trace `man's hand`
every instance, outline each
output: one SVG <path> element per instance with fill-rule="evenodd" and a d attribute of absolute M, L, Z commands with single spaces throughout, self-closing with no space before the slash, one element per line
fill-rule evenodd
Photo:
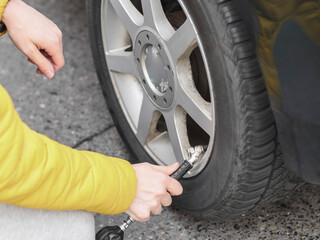
<path fill-rule="evenodd" d="M 37 72 L 39 74 L 44 74 L 47 78 L 51 79 L 54 75 L 64 64 L 64 59 L 62 47 L 62 34 L 58 27 L 50 20 L 43 15 L 20 0 L 10 0 L 7 4 L 3 13 L 2 22 L 6 25 L 9 35 L 13 42 L 20 51 L 27 56 L 29 61 L 33 63 L 38 67 Z"/>
<path fill-rule="evenodd" d="M 138 221 L 148 221 L 150 217 L 150 214 L 160 214 L 162 210 L 162 206 L 169 206 L 172 202 L 171 195 L 180 195 L 182 192 L 182 186 L 178 181 L 174 179 L 169 176 L 171 174 L 179 167 L 178 163 L 168 166 L 158 166 L 145 163 L 135 164 L 132 165 L 136 172 L 137 180 L 137 189 L 136 196 L 134 200 L 127 211 L 128 214 L 134 219 Z"/>

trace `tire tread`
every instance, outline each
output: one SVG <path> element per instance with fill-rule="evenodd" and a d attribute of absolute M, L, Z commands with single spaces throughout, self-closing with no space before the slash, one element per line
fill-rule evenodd
<path fill-rule="evenodd" d="M 238 216 L 263 205 L 276 199 L 283 194 L 289 192 L 300 184 L 292 184 L 291 188 L 286 190 L 286 183 L 289 177 L 289 172 L 285 169 L 277 136 L 277 131 L 273 114 L 264 81 L 255 50 L 248 33 L 242 20 L 233 5 L 233 0 L 214 1 L 217 6 L 218 12 L 222 22 L 226 22 L 225 27 L 224 39 L 228 42 L 224 43 L 231 49 L 229 55 L 225 57 L 233 64 L 234 70 L 239 77 L 235 81 L 239 81 L 233 84 L 237 86 L 236 93 L 240 106 L 241 132 L 241 147 L 236 160 L 242 168 L 234 178 L 235 187 L 230 194 L 225 196 L 225 200 L 220 202 L 214 213 L 221 219 Z M 205 215 L 212 215 L 212 212 Z"/>

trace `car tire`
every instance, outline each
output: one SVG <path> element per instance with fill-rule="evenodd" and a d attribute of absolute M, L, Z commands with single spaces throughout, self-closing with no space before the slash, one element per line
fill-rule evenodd
<path fill-rule="evenodd" d="M 174 205 L 196 216 L 224 219 L 240 215 L 259 207 L 289 192 L 293 185 L 288 188 L 287 180 L 289 175 L 284 166 L 280 148 L 277 138 L 277 131 L 273 115 L 263 77 L 252 41 L 244 24 L 234 5 L 234 0 L 197 0 L 191 1 L 179 0 L 180 7 L 191 20 L 197 34 L 197 40 L 201 50 L 201 55 L 206 65 L 206 74 L 210 80 L 211 102 L 214 108 L 214 139 L 209 141 L 208 158 L 203 167 L 195 174 L 182 180 L 184 191 L 183 195 L 174 198 Z M 105 45 L 102 27 L 103 16 L 101 0 L 87 0 L 87 12 L 93 57 L 99 79 L 108 107 L 120 134 L 134 155 L 138 162 L 158 163 L 138 139 L 128 119 L 128 115 L 124 110 L 112 80 L 112 72 L 108 68 Z M 132 40 L 132 49 L 135 46 Z"/>

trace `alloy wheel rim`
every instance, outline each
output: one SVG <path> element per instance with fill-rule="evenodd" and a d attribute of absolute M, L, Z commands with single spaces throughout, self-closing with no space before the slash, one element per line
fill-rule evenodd
<path fill-rule="evenodd" d="M 203 57 L 203 61 L 207 74 L 210 91 L 210 101 L 206 101 L 199 92 L 195 84 L 190 61 L 190 56 L 196 47 L 200 49 L 202 56 L 202 46 L 196 33 L 196 29 L 190 16 L 183 6 L 183 2 L 179 1 L 186 17 L 184 22 L 177 30 L 172 26 L 165 13 L 160 0 L 141 0 L 142 11 L 138 10 L 130 0 L 101 0 L 101 26 L 105 55 L 112 83 L 123 112 L 133 132 L 142 146 L 154 161 L 161 165 L 168 165 L 177 161 L 181 163 L 187 156 L 186 149 L 190 147 L 193 141 L 188 119 L 192 119 L 208 137 L 208 149 L 197 166 L 188 173 L 187 177 L 195 176 L 203 170 L 208 161 L 214 146 L 215 122 L 212 82 L 208 73 L 208 65 Z"/>

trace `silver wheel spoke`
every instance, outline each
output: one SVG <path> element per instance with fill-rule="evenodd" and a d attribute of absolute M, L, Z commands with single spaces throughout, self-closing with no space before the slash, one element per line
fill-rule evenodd
<path fill-rule="evenodd" d="M 142 4 L 143 11 L 144 17 L 144 25 L 146 25 L 156 30 L 164 39 L 168 39 L 175 31 L 171 24 L 169 22 L 163 10 L 162 5 L 160 0 L 141 0 Z"/>
<path fill-rule="evenodd" d="M 151 141 L 147 145 L 152 152 L 158 158 L 160 162 L 157 163 L 164 165 L 169 165 L 174 163 L 177 162 L 176 159 L 175 154 L 173 150 L 173 147 L 170 141 L 169 136 L 167 132 L 163 132 Z"/>
<path fill-rule="evenodd" d="M 200 95 L 197 91 L 191 91 L 187 92 L 183 89 L 179 89 L 179 103 L 192 119 L 210 136 L 212 136 L 213 132 L 212 132 L 214 124 L 212 114 L 211 103 L 205 101 Z"/>
<path fill-rule="evenodd" d="M 141 14 L 135 7 L 130 0 L 110 0 L 111 3 L 118 16 L 119 17 L 129 33 L 129 34 L 133 40 L 135 35 L 137 33 L 137 29 L 143 24 L 143 17 Z"/>
<path fill-rule="evenodd" d="M 150 102 L 149 98 L 145 95 L 144 95 L 142 104 L 139 116 L 137 131 L 136 135 L 139 141 L 143 146 L 146 144 L 148 137 L 150 138 L 149 133 L 150 127 L 153 123 L 155 129 L 158 120 L 160 116 L 155 116 L 154 113 L 155 109 L 154 105 Z"/>
<path fill-rule="evenodd" d="M 196 43 L 196 34 L 193 28 L 191 21 L 188 19 L 184 22 L 184 24 L 180 26 L 177 30 L 167 42 L 168 47 L 171 55 L 175 64 L 176 64 L 179 59 L 184 55 L 189 58 L 189 55 L 193 49 Z"/>
<path fill-rule="evenodd" d="M 181 109 L 176 108 L 177 111 L 173 111 L 168 113 L 164 115 L 169 135 L 170 141 L 172 145 L 175 156 L 177 161 L 181 163 L 183 162 L 183 160 L 187 159 L 187 154 L 186 150 L 190 147 L 187 134 L 185 115 L 182 109 Z"/>
<path fill-rule="evenodd" d="M 135 77 L 131 75 L 121 74 L 114 73 L 115 85 L 116 83 L 117 89 L 117 93 L 120 98 L 121 96 L 121 101 L 128 114 L 128 120 L 131 119 L 131 123 L 132 123 L 134 127 L 137 127 L 139 118 L 139 111 L 136 109 L 140 109 L 143 101 L 143 91 L 139 82 Z"/>
<path fill-rule="evenodd" d="M 162 5 L 162 0 L 137 0 L 138 5 L 135 4 L 135 0 L 101 0 L 101 24 L 103 45 L 111 81 L 124 117 L 139 143 L 145 151 L 157 164 L 168 165 L 177 161 L 181 163 L 188 157 L 186 151 L 191 145 L 206 144 L 211 147 L 214 143 L 215 121 L 213 95 L 210 102 L 206 102 L 199 93 L 205 90 L 213 91 L 210 76 L 204 77 L 200 76 L 200 90 L 195 86 L 193 78 L 198 76 L 193 71 L 193 61 L 199 61 L 203 52 L 202 45 L 198 40 L 197 28 L 192 22 L 193 17 L 186 11 L 181 11 L 166 13 L 175 6 L 170 3 Z M 188 176 L 193 177 L 200 173 L 206 165 L 212 148 L 208 149 L 206 154 Z M 199 62 L 199 71 L 208 71 L 208 65 L 203 55 L 203 61 Z M 190 58 L 190 54 L 197 46 L 194 57 Z M 175 21 L 168 20 L 167 16 L 171 17 L 171 13 Z M 176 31 L 176 23 L 181 25 Z M 180 19 L 185 22 L 180 24 Z"/>
<path fill-rule="evenodd" d="M 106 53 L 107 64 L 110 71 L 124 73 L 130 74 L 138 78 L 138 73 L 135 65 L 133 53 L 131 52 L 126 52 L 122 50 L 118 50 L 120 51 L 117 51 Z"/>

